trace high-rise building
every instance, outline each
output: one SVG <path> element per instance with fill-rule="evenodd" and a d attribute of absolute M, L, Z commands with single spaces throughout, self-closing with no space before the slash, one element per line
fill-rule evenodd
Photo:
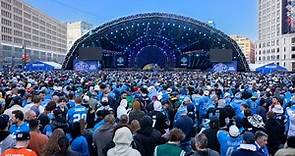
<path fill-rule="evenodd" d="M 0 36 L 1 36 L 0 49 L 0 65 L 15 65 L 23 63 L 22 57 L 25 50 L 27 55 L 29 55 L 30 61 L 40 60 L 47 61 L 53 61 L 61 63 L 66 55 L 66 33 L 67 29 L 66 24 L 59 21 L 49 16 L 34 8 L 28 4 L 21 0 L 1 0 L 1 7 L 1 21 L 0 25 L 1 29 Z"/>
<path fill-rule="evenodd" d="M 67 49 L 69 50 L 76 40 L 82 36 L 84 34 L 89 31 L 92 27 L 92 25 L 87 23 L 83 21 L 77 21 L 75 22 L 71 22 L 67 23 Z"/>
<path fill-rule="evenodd" d="M 288 70 L 295 71 L 295 0 L 258 0 L 259 20 L 258 18 L 259 24 L 259 36 L 258 40 L 256 44 L 256 63 L 262 64 L 271 63 L 275 63 L 282 66 L 286 67 Z"/>
<path fill-rule="evenodd" d="M 248 63 L 250 63 L 254 64 L 255 62 L 255 46 L 253 42 L 249 39 L 245 37 L 243 37 L 236 35 L 232 35 L 231 38 L 236 41 L 240 48 L 244 54 Z"/>

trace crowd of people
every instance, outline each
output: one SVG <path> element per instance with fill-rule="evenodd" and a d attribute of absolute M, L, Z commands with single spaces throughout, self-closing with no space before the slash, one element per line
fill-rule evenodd
<path fill-rule="evenodd" d="M 202 156 L 295 156 L 295 74 L 289 73 L 279 73 L 264 75 L 256 73 L 214 73 L 187 71 L 176 72 L 104 71 L 92 73 L 82 73 L 70 71 L 55 71 L 53 72 L 12 72 L 0 74 L 0 153 L 4 156 L 22 155 L 27 156 L 147 156 L 185 156 L 189 155 Z"/>

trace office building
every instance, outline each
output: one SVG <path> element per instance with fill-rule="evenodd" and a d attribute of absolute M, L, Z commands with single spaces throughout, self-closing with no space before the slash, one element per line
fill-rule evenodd
<path fill-rule="evenodd" d="M 40 60 L 47 61 L 54 61 L 60 63 L 63 61 L 66 54 L 67 47 L 66 42 L 67 29 L 66 24 L 57 20 L 34 8 L 28 4 L 21 0 L 1 0 L 1 25 L 0 23 L 1 30 L 0 34 L 1 38 L 0 55 L 0 65 L 14 65 L 21 64 L 24 62 L 22 59 L 24 52 L 24 48 L 29 56 L 30 61 Z"/>
<path fill-rule="evenodd" d="M 256 58 L 256 63 L 260 64 L 275 63 L 286 68 L 291 71 L 295 71 L 295 0 L 258 0 L 258 6 L 259 14 L 258 12 L 259 30 L 259 37 L 256 43 L 256 52 L 255 50 Z"/>
<path fill-rule="evenodd" d="M 77 21 L 75 22 L 71 22 L 67 23 L 67 49 L 69 50 L 75 41 L 79 38 L 84 34 L 89 31 L 92 27 L 92 25 L 87 23 L 83 21 Z"/>

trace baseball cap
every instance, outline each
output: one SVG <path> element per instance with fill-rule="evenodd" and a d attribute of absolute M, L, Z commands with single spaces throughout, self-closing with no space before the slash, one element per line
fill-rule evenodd
<path fill-rule="evenodd" d="M 253 133 L 251 132 L 245 132 L 243 135 L 243 140 L 248 143 L 254 143 L 255 139 L 255 137 Z"/>
<path fill-rule="evenodd" d="M 0 129 L 5 129 L 8 125 L 9 120 L 9 116 L 5 114 L 1 114 L 3 115 L 0 115 Z"/>
<path fill-rule="evenodd" d="M 30 134 L 27 132 L 18 132 L 16 135 L 16 140 L 19 141 L 23 141 L 30 140 Z"/>
<path fill-rule="evenodd" d="M 238 137 L 240 133 L 238 127 L 235 125 L 233 125 L 229 127 L 229 135 L 232 137 Z"/>

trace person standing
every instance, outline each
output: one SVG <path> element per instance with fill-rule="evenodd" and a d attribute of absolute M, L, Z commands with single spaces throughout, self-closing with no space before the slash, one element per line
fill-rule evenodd
<path fill-rule="evenodd" d="M 1 114 L 3 115 L 0 115 L 0 153 L 1 153 L 7 149 L 11 148 L 11 147 L 15 146 L 16 141 L 15 141 L 14 137 L 10 134 L 8 130 L 9 122 L 9 116 L 5 114 Z"/>
<path fill-rule="evenodd" d="M 233 152 L 231 156 L 263 156 L 262 154 L 258 152 L 255 145 L 254 146 L 255 138 L 255 137 L 253 133 L 251 132 L 245 132 L 243 135 L 243 144 L 240 145 L 239 149 Z"/>
<path fill-rule="evenodd" d="M 16 135 L 16 146 L 15 146 L 12 148 L 5 150 L 2 154 L 2 156 L 11 156 L 16 155 L 33 156 L 37 156 L 37 154 L 32 150 L 27 148 L 29 143 L 30 138 L 30 134 L 27 132 L 18 132 Z"/>
<path fill-rule="evenodd" d="M 220 146 L 220 150 L 221 156 L 231 156 L 232 152 L 236 150 L 242 142 L 242 138 L 239 131 L 238 127 L 235 125 L 233 125 L 229 127 L 229 132 L 228 132 L 224 130 L 220 130 L 217 132 L 217 136 Z"/>
<path fill-rule="evenodd" d="M 12 112 L 12 123 L 14 123 L 10 126 L 9 131 L 11 134 L 16 135 L 16 133 L 21 132 L 28 132 L 30 131 L 29 124 L 25 122 L 24 121 L 24 114 L 23 112 L 19 110 L 16 110 Z"/>
<path fill-rule="evenodd" d="M 257 149 L 258 152 L 262 154 L 264 155 L 262 156 L 269 156 L 268 148 L 267 147 L 268 135 L 262 131 L 257 131 L 255 134 L 255 145 Z"/>
<path fill-rule="evenodd" d="M 202 133 L 198 135 L 195 138 L 195 146 L 196 150 L 194 154 L 192 155 L 195 156 L 219 156 L 218 152 L 209 148 L 207 148 L 208 142 L 208 140 L 205 134 Z"/>
<path fill-rule="evenodd" d="M 183 156 L 185 155 L 185 151 L 184 151 L 179 147 L 180 141 L 184 139 L 185 135 L 180 129 L 175 128 L 171 130 L 169 135 L 169 139 L 168 143 L 161 145 L 156 146 L 154 153 L 154 156 Z"/>
<path fill-rule="evenodd" d="M 46 135 L 42 134 L 41 133 L 39 129 L 40 128 L 39 124 L 40 126 L 39 120 L 31 120 L 29 124 L 31 130 L 30 133 L 30 139 L 28 147 L 29 148 L 33 150 L 39 155 L 41 155 L 41 152 L 42 150 L 48 142 L 48 137 Z"/>

